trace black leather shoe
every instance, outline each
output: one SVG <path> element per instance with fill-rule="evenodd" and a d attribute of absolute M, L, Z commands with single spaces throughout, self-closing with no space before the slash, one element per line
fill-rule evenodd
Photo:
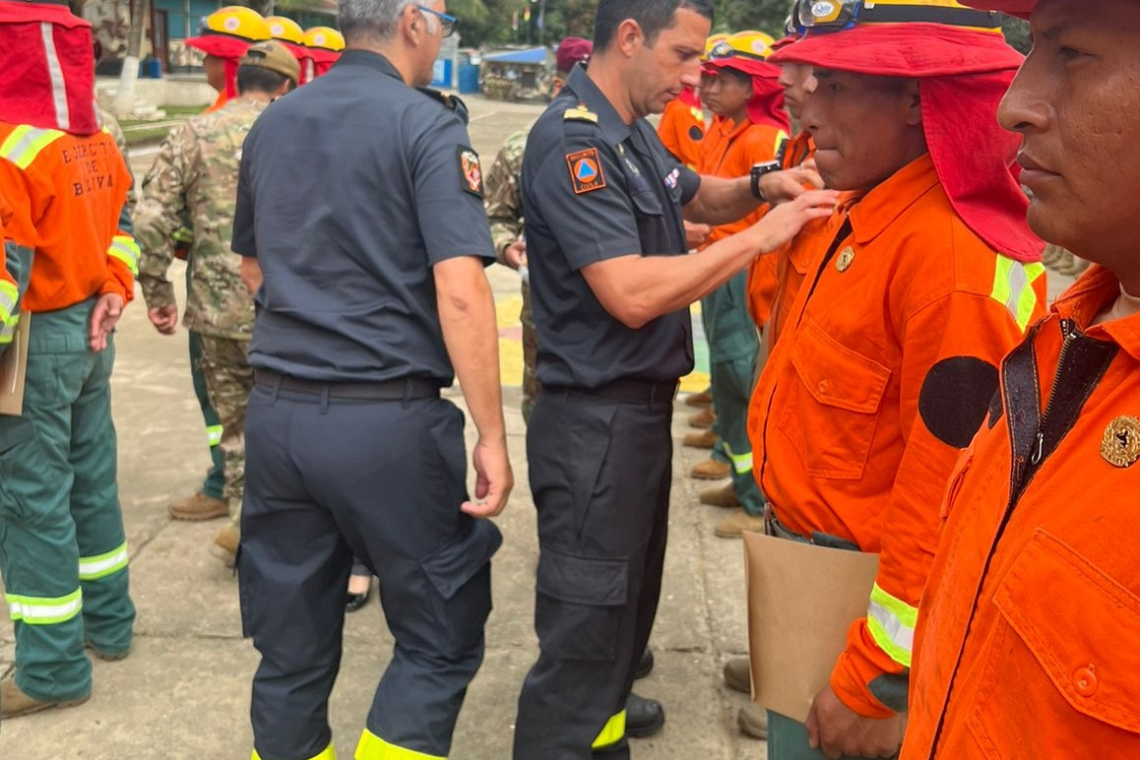
<path fill-rule="evenodd" d="M 638 663 L 634 672 L 634 679 L 637 680 L 647 677 L 653 670 L 655 662 L 653 653 L 651 649 L 647 648 Z"/>
<path fill-rule="evenodd" d="M 661 703 L 655 700 L 641 697 L 631 692 L 626 704 L 626 733 L 628 737 L 641 738 L 648 737 L 660 731 L 665 722 L 665 712 Z"/>
<path fill-rule="evenodd" d="M 372 580 L 370 576 L 368 590 L 360 594 L 346 593 L 345 612 L 353 612 L 362 608 L 370 598 L 372 590 Z"/>

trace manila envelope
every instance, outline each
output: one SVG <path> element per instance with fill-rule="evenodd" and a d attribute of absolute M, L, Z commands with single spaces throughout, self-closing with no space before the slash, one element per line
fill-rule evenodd
<path fill-rule="evenodd" d="M 835 662 L 845 647 L 847 630 L 855 619 L 866 615 L 878 565 L 878 555 L 830 548 L 749 532 L 744 533 L 750 657 L 754 703 L 785 716 L 805 723 L 815 694 L 828 683 Z"/>
<path fill-rule="evenodd" d="M 22 416 L 25 380 L 28 354 L 28 339 L 30 328 L 31 314 L 24 312 L 21 316 L 12 341 L 5 352 L 0 357 L 0 415 Z"/>

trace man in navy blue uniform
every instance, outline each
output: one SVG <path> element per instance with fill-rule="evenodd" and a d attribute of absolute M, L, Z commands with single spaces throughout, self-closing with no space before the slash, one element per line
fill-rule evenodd
<path fill-rule="evenodd" d="M 700 177 L 671 157 L 643 116 L 658 112 L 687 85 L 696 86 L 713 10 L 707 0 L 601 0 L 597 10 L 593 56 L 586 69 L 579 66 L 531 132 L 523 162 L 522 191 L 535 322 L 540 336 L 536 371 L 543 388 L 528 429 L 530 481 L 538 513 L 540 550 L 535 621 L 542 653 L 524 682 L 516 725 L 514 760 L 586 760 L 594 756 L 628 758 L 626 705 L 637 663 L 647 643 L 657 607 L 663 566 L 671 479 L 671 416 L 678 379 L 693 369 L 690 304 L 724 284 L 761 254 L 784 244 L 810 219 L 829 215 L 835 194 L 803 191 L 804 171 L 782 173 L 761 165 L 739 180 Z M 717 225 L 741 219 L 765 201 L 779 203 L 759 224 L 687 257 L 683 220 Z M 662 706 L 650 700 L 637 705 L 663 723 Z"/>
<path fill-rule="evenodd" d="M 348 48 L 329 73 L 269 107 L 245 140 L 233 236 L 247 282 L 259 285 L 250 363 L 257 375 L 246 422 L 247 473 L 239 567 L 243 621 L 262 657 L 253 685 L 254 757 L 263 760 L 329 760 L 334 756 L 327 702 L 340 662 L 345 586 L 354 554 L 376 574 L 396 650 L 376 692 L 356 758 L 445 758 L 467 686 L 482 661 L 484 624 L 491 607 L 490 559 L 502 541 L 498 529 L 487 519 L 502 510 L 513 484 L 502 418 L 494 303 L 483 269 L 495 257 L 482 203 L 482 173 L 466 129 L 466 110 L 460 102 L 416 87 L 428 83 L 442 40 L 456 23 L 439 0 L 418 5 L 396 0 L 341 0 L 338 15 Z M 476 502 L 468 497 L 463 413 L 439 394 L 458 375 L 479 437 L 471 458 L 477 473 Z"/>

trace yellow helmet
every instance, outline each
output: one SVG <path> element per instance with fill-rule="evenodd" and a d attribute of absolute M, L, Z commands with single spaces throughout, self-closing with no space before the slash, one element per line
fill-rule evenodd
<path fill-rule="evenodd" d="M 775 42 L 774 38 L 764 32 L 754 31 L 745 31 L 733 35 L 723 42 L 737 52 L 761 57 L 765 59 L 772 53 L 772 46 Z"/>
<path fill-rule="evenodd" d="M 299 45 L 304 45 L 304 30 L 294 21 L 286 17 L 278 16 L 265 18 L 272 39 Z"/>
<path fill-rule="evenodd" d="M 303 44 L 309 48 L 337 52 L 342 51 L 345 46 L 344 38 L 339 31 L 330 27 L 314 27 L 304 32 Z"/>
<path fill-rule="evenodd" d="M 249 8 L 241 6 L 227 6 L 209 15 L 204 21 L 200 29 L 200 36 L 207 36 L 213 34 L 225 35 L 255 42 L 270 39 L 271 35 L 265 20 L 261 15 Z"/>
<path fill-rule="evenodd" d="M 704 61 L 708 59 L 708 55 L 716 45 L 718 43 L 729 38 L 730 35 L 726 33 L 718 33 L 712 35 L 707 38 L 705 48 L 705 52 L 701 60 Z"/>
<path fill-rule="evenodd" d="M 877 24 L 915 22 L 937 23 L 983 31 L 1000 31 L 1001 17 L 997 12 L 976 11 L 954 0 L 882 0 L 865 4 L 860 0 L 822 0 L 818 2 L 800 2 L 795 9 L 799 27 L 806 29 L 844 29 L 856 24 Z"/>

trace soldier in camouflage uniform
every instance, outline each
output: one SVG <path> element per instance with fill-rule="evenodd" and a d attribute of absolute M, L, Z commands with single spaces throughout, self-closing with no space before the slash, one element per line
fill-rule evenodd
<path fill-rule="evenodd" d="M 253 299 L 240 277 L 241 258 L 230 249 L 233 217 L 242 145 L 252 125 L 272 100 L 296 86 L 300 69 L 295 57 L 278 42 L 270 41 L 252 46 L 238 69 L 239 96 L 217 111 L 196 117 L 171 131 L 143 184 L 143 195 L 136 214 L 136 232 L 142 252 L 139 278 L 151 321 L 163 333 L 172 333 L 177 320 L 177 304 L 167 271 L 174 256 L 174 234 L 188 216 L 194 237 L 190 257 L 193 265 L 184 320 L 187 327 L 201 337 L 201 366 L 211 403 L 223 423 L 221 446 L 225 459 L 225 495 L 232 524 L 215 539 L 224 560 L 231 560 L 237 545 L 237 522 L 244 482 L 244 417 L 253 378 L 247 359 L 254 318 Z"/>
<path fill-rule="evenodd" d="M 523 236 L 523 218 L 520 189 L 521 163 L 530 128 L 512 135 L 505 141 L 484 180 L 485 204 L 498 262 L 519 271 L 522 276 L 523 307 L 519 317 L 522 324 L 524 357 L 523 402 L 522 409 L 524 418 L 528 423 L 541 387 L 534 372 L 538 341 L 531 308 L 529 284 L 526 273 L 526 248 Z M 552 96 L 558 94 L 575 64 L 587 62 L 592 51 L 592 44 L 587 40 L 571 37 L 561 41 L 556 54 L 557 72 L 551 83 Z"/>

